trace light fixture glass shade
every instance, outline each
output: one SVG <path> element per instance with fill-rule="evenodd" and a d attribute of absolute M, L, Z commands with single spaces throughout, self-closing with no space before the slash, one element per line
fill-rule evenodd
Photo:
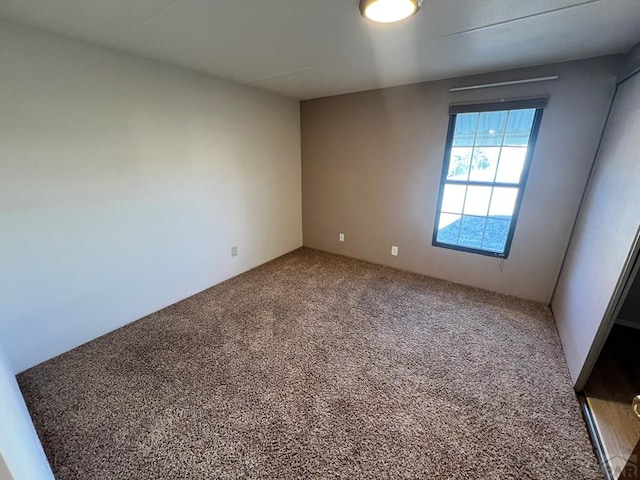
<path fill-rule="evenodd" d="M 416 14 L 422 4 L 422 0 L 360 0 L 360 10 L 363 17 L 374 22 L 381 23 L 391 23 L 400 21 Z"/>

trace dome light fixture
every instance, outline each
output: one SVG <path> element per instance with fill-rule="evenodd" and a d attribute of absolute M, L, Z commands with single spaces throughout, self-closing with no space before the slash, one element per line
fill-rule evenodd
<path fill-rule="evenodd" d="M 365 19 L 378 23 L 392 23 L 400 21 L 415 15 L 421 7 L 423 0 L 361 0 L 359 5 L 361 14 Z"/>

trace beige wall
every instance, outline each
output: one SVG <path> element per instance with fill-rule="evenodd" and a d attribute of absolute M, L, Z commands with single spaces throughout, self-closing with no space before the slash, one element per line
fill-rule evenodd
<path fill-rule="evenodd" d="M 302 244 L 299 102 L 195 73 L 54 36 L 0 23 L 0 340 L 17 372 L 296 248 Z M 239 257 L 231 258 L 230 247 L 239 247 Z"/>
<path fill-rule="evenodd" d="M 625 279 L 623 275 L 635 258 L 630 258 L 640 225 L 640 125 L 640 75 L 636 74 L 619 86 L 593 174 L 588 187 L 552 304 L 553 310 L 570 371 L 577 388 L 582 388 L 608 332 L 609 320 L 616 302 L 614 294 L 623 286 Z"/>
<path fill-rule="evenodd" d="M 301 102 L 304 245 L 546 303 L 550 301 L 614 90 L 617 57 L 607 57 L 444 81 L 425 83 Z M 530 97 L 550 94 L 549 106 L 545 111 L 510 256 L 506 261 L 484 256 L 433 247 L 431 242 L 448 121 L 449 103 Z M 447 92 L 450 87 L 551 75 L 561 75 L 558 81 L 453 93 Z M 399 245 L 399 257 L 390 256 L 391 245 Z M 340 231 L 346 235 L 345 243 L 337 242 Z"/>

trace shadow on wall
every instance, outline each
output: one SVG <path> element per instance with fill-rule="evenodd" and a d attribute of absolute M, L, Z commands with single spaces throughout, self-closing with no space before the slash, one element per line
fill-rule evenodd
<path fill-rule="evenodd" d="M 618 323 L 619 323 L 632 328 L 640 329 L 640 274 L 635 278 L 624 302 L 618 317 Z"/>

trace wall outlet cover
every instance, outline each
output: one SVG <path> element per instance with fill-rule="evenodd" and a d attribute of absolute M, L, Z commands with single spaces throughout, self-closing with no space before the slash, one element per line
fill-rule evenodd
<path fill-rule="evenodd" d="M 345 240 L 345 235 L 342 233 L 340 233 L 339 236 L 339 240 L 340 242 L 344 242 Z"/>
<path fill-rule="evenodd" d="M 231 248 L 231 253 L 232 257 L 234 257 L 238 256 L 238 248 L 239 247 L 235 246 Z"/>
<path fill-rule="evenodd" d="M 392 246 L 391 251 L 391 255 L 394 256 L 398 256 L 398 247 L 396 246 Z"/>

